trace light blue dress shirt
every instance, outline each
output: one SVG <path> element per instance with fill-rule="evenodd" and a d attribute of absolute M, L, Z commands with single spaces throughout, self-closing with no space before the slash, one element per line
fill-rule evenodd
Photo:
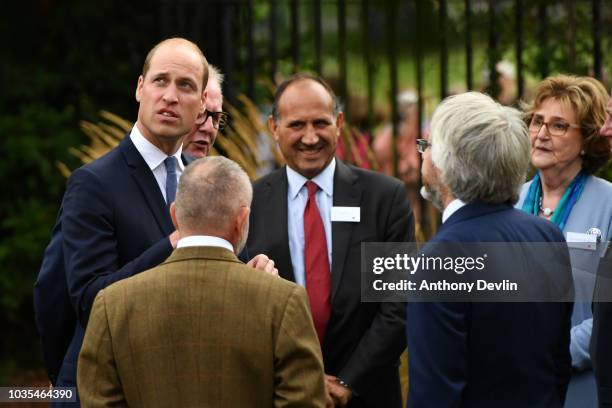
<path fill-rule="evenodd" d="M 305 287 L 304 244 L 304 211 L 308 198 L 308 193 L 305 183 L 309 180 L 288 166 L 286 167 L 288 182 L 288 195 L 287 199 L 288 207 L 288 232 L 289 246 L 293 270 L 296 283 Z M 333 182 L 336 162 L 334 158 L 324 170 L 311 180 L 319 186 L 315 198 L 323 223 L 326 237 L 328 258 L 331 272 L 331 262 L 332 258 L 331 245 L 332 241 L 331 220 L 331 209 L 333 205 Z"/>

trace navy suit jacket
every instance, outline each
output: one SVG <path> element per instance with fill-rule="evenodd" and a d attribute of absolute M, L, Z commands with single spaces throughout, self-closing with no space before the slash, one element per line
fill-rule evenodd
<path fill-rule="evenodd" d="M 572 303 L 475 303 L 459 302 L 415 303 L 407 305 L 407 330 L 409 365 L 409 382 L 408 407 L 562 407 L 571 371 L 569 347 Z M 564 242 L 564 236 L 554 224 L 517 210 L 508 204 L 492 205 L 481 203 L 471 203 L 457 210 L 441 227 L 430 243 L 459 242 Z M 556 276 L 572 288 L 569 255 L 565 249 L 562 255 L 567 257 L 567 268 L 556 271 Z M 425 255 L 431 254 L 433 246 L 428 244 L 423 249 Z M 509 264 L 517 263 L 515 259 L 506 259 Z"/>
<path fill-rule="evenodd" d="M 405 347 L 404 327 L 405 321 L 405 306 L 401 303 L 370 303 L 361 301 L 361 242 L 409 242 L 414 240 L 414 220 L 403 184 L 397 180 L 378 173 L 357 168 L 337 160 L 334 178 L 333 206 L 361 207 L 361 219 L 360 223 L 342 222 L 332 222 L 332 282 L 331 315 L 322 349 L 326 374 L 338 376 L 349 384 L 358 395 L 349 402 L 349 407 L 401 407 L 401 392 L 398 373 L 399 357 Z M 254 183 L 254 191 L 247 248 L 250 255 L 264 253 L 274 260 L 281 276 L 295 282 L 288 241 L 287 174 L 285 166 Z"/>
<path fill-rule="evenodd" d="M 44 254 L 43 261 L 34 288 L 33 296 L 36 324 L 41 340 L 44 362 L 51 382 L 55 386 L 61 366 L 74 333 L 76 322 L 76 314 L 70 302 L 65 274 L 63 247 L 63 239 L 61 231 L 61 220 L 62 208 L 60 207 L 56 223 L 52 231 L 52 236 Z"/>
<path fill-rule="evenodd" d="M 598 302 L 593 302 L 593 327 L 591 339 L 591 357 L 596 378 L 598 390 L 598 400 L 600 408 L 612 408 L 612 302 Z M 612 295 L 612 247 L 608 247 L 607 254 L 600 260 L 594 299 L 609 300 Z M 608 245 L 612 245 L 611 241 Z"/>
<path fill-rule="evenodd" d="M 128 136 L 113 150 L 99 159 L 76 170 L 69 179 L 61 210 L 36 283 L 34 292 L 37 323 L 43 344 L 43 353 L 50 376 L 58 386 L 74 386 L 76 381 L 76 364 L 91 307 L 98 291 L 115 282 L 158 265 L 169 256 L 172 250 L 168 235 L 174 231 L 167 205 L 152 172 Z M 184 162 L 190 162 L 189 158 L 184 157 Z M 65 310 L 60 316 L 58 310 Z M 61 370 L 57 371 L 60 360 Z"/>

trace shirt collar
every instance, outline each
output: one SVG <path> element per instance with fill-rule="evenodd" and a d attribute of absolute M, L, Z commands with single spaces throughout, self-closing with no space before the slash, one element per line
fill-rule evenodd
<path fill-rule="evenodd" d="M 333 194 L 333 182 L 336 164 L 335 158 L 332 158 L 332 160 L 323 171 L 313 178 L 311 180 L 316 183 L 323 192 L 331 197 Z M 290 167 L 286 166 L 289 188 L 289 195 L 290 199 L 294 199 L 299 193 L 304 184 L 309 180 Z"/>
<path fill-rule="evenodd" d="M 213 236 L 203 235 L 194 235 L 190 236 L 184 237 L 178 240 L 177 244 L 177 248 L 192 247 L 200 246 L 217 247 L 225 248 L 234 253 L 234 248 L 230 242 L 222 238 Z"/>
<path fill-rule="evenodd" d="M 442 216 L 442 223 L 443 223 L 451 217 L 451 215 L 461 208 L 467 204 L 459 199 L 454 199 L 454 200 L 450 202 L 448 206 L 444 209 Z"/>
<path fill-rule="evenodd" d="M 136 148 L 143 158 L 151 170 L 153 170 L 160 166 L 168 156 L 162 151 L 143 136 L 137 125 L 134 125 L 130 134 L 130 137 Z M 182 150 L 182 144 L 173 155 L 177 160 L 180 170 L 184 171 L 184 165 L 181 158 Z"/>

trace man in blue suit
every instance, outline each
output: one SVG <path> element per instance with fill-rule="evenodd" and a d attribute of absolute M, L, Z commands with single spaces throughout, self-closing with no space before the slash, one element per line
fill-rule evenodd
<path fill-rule="evenodd" d="M 598 390 L 599 408 L 612 408 L 612 302 L 609 301 L 612 296 L 612 242 L 608 242 L 607 251 L 600 262 L 595 290 L 593 309 L 593 330 L 591 340 L 591 353 Z M 606 119 L 600 131 L 601 135 L 608 138 L 612 150 L 612 98 L 610 98 L 606 108 Z"/>
<path fill-rule="evenodd" d="M 571 302 L 526 303 L 414 302 L 407 305 L 407 330 L 409 365 L 408 407 L 562 407 L 570 374 L 569 334 Z M 501 106 L 486 95 L 471 92 L 451 97 L 442 102 L 433 115 L 429 140 L 418 140 L 419 150 L 423 155 L 422 172 L 423 194 L 443 212 L 440 230 L 423 250 L 426 257 L 441 250 L 435 244 L 443 243 L 524 242 L 564 242 L 564 237 L 555 225 L 513 208 L 529 164 L 529 141 L 520 113 L 514 109 Z M 572 290 L 568 251 L 562 248 L 560 264 L 567 262 L 566 267 L 557 268 L 555 278 Z M 537 262 L 528 251 L 522 265 Z M 522 263 L 508 257 L 502 262 L 516 265 Z"/>
<path fill-rule="evenodd" d="M 156 266 L 169 256 L 179 237 L 172 224 L 167 207 L 174 199 L 177 181 L 184 168 L 181 152 L 182 139 L 192 128 L 199 114 L 203 113 L 206 100 L 205 84 L 208 76 L 208 63 L 197 45 L 184 39 L 175 38 L 160 42 L 148 53 L 136 90 L 136 99 L 140 103 L 137 123 L 127 137 L 113 150 L 99 159 L 76 170 L 69 179 L 58 223 L 44 261 L 57 268 L 63 260 L 66 274 L 66 287 L 62 281 L 44 287 L 59 292 L 67 291 L 76 317 L 76 324 L 70 322 L 69 311 L 53 311 L 59 314 L 64 312 L 66 318 L 56 323 L 63 334 L 74 324 L 73 334 L 56 381 L 57 386 L 76 386 L 76 363 L 92 303 L 99 290 L 117 281 Z"/>
<path fill-rule="evenodd" d="M 56 223 L 53 229 L 51 239 L 45 251 L 41 268 L 34 287 L 34 300 L 36 315 L 36 323 L 41 339 L 44 360 L 52 385 L 56 384 L 58 374 L 74 333 L 77 318 L 69 298 L 64 261 L 62 226 L 61 222 L 62 212 L 61 206 Z M 205 113 L 199 116 L 191 131 L 184 139 L 182 161 L 185 166 L 195 157 L 202 157 L 207 155 L 209 149 L 215 141 L 219 128 L 218 118 Z M 223 76 L 217 68 L 209 64 L 209 76 L 206 88 L 207 95 L 206 104 L 207 111 L 218 114 L 221 108 L 223 98 L 221 85 Z M 202 143 L 192 143 L 197 139 L 204 139 Z M 193 148 L 197 144 L 201 146 Z"/>

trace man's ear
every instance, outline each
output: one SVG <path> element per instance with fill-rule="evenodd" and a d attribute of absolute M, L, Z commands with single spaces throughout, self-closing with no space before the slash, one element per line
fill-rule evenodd
<path fill-rule="evenodd" d="M 236 225 L 237 231 L 239 235 L 242 233 L 245 223 L 248 223 L 249 219 L 250 211 L 250 207 L 249 207 L 243 206 L 245 207 L 240 207 L 238 214 L 236 218 Z"/>
<path fill-rule="evenodd" d="M 137 86 L 135 94 L 136 101 L 140 103 L 142 90 L 143 85 L 144 81 L 144 78 L 141 74 L 138 79 Z"/>
<path fill-rule="evenodd" d="M 176 216 L 176 209 L 175 202 L 172 202 L 169 209 L 172 222 L 176 230 L 177 228 L 178 230 L 178 224 Z"/>
<path fill-rule="evenodd" d="M 272 115 L 269 115 L 267 123 L 268 125 L 268 127 L 273 136 L 276 142 L 277 141 L 278 143 L 278 138 L 276 133 L 278 128 L 278 126 Z"/>
<path fill-rule="evenodd" d="M 344 125 L 344 116 L 343 112 L 339 112 L 336 118 L 336 126 L 338 130 L 338 135 L 339 137 L 341 133 Z"/>

